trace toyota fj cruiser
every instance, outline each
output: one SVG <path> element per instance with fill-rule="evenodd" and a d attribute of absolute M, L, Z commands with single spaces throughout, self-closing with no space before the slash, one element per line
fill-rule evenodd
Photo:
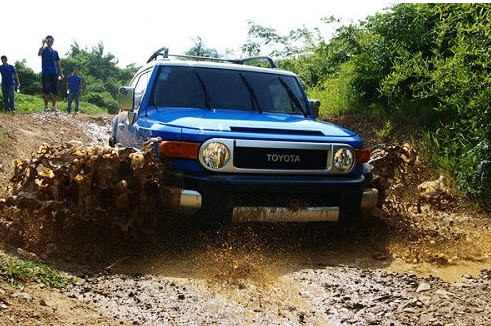
<path fill-rule="evenodd" d="M 362 211 L 372 209 L 377 203 L 377 190 L 366 186 L 371 174 L 369 165 L 370 151 L 363 148 L 363 139 L 354 132 L 333 124 L 317 120 L 320 103 L 307 97 L 296 74 L 278 69 L 270 57 L 254 57 L 245 59 L 231 60 L 169 54 L 166 47 L 155 52 L 133 78 L 130 85 L 119 89 L 119 114 L 114 118 L 110 144 L 141 148 L 148 139 L 156 139 L 155 152 L 166 165 L 166 173 L 173 177 L 166 178 L 169 185 L 179 188 L 178 208 L 208 220 L 233 221 L 271 221 L 290 222 L 322 221 L 355 222 Z"/>

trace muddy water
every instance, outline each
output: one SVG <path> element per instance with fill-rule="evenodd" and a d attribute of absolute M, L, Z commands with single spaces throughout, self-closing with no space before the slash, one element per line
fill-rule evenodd
<path fill-rule="evenodd" d="M 411 263 L 399 258 L 392 258 L 398 253 L 388 252 L 385 239 L 365 230 L 345 230 L 331 224 L 303 224 L 235 225 L 212 231 L 194 230 L 183 231 L 168 237 L 162 236 L 155 242 L 146 246 L 136 254 L 129 254 L 110 268 L 114 272 L 128 274 L 139 273 L 170 277 L 203 279 L 220 282 L 240 283 L 243 279 L 266 284 L 273 279 L 305 269 L 317 269 L 329 266 L 346 266 L 367 269 L 377 269 L 426 277 L 433 276 L 438 277 L 448 282 L 461 282 L 466 274 L 477 278 L 483 269 L 491 269 L 491 263 L 489 258 L 479 261 L 457 261 L 449 265 L 427 262 Z"/>
<path fill-rule="evenodd" d="M 425 262 L 417 264 L 411 264 L 398 259 L 391 262 L 387 267 L 383 268 L 384 270 L 402 273 L 413 274 L 422 277 L 427 277 L 432 276 L 440 278 L 445 281 L 455 283 L 462 282 L 465 278 L 466 274 L 473 277 L 478 277 L 483 269 L 491 269 L 491 259 L 488 258 L 480 262 L 466 261 L 458 262 L 453 265 L 447 266 L 438 265 Z"/>
<path fill-rule="evenodd" d="M 46 258 L 70 261 L 85 265 L 96 265 L 118 273 L 140 273 L 176 277 L 193 277 L 201 279 L 234 282 L 246 279 L 261 282 L 304 269 L 312 269 L 338 265 L 400 272 L 425 276 L 433 275 L 452 282 L 458 282 L 462 275 L 477 276 L 482 269 L 490 269 L 489 221 L 480 219 L 481 227 L 469 220 L 461 221 L 447 215 L 438 218 L 421 216 L 401 216 L 384 211 L 383 218 L 373 217 L 369 223 L 356 227 L 344 228 L 330 223 L 238 224 L 211 229 L 204 229 L 190 222 L 169 225 L 158 223 L 160 203 L 166 200 L 164 192 L 159 192 L 158 181 L 151 175 L 164 175 L 150 151 L 143 153 L 123 148 L 85 147 L 79 143 L 68 143 L 62 146 L 43 145 L 31 160 L 17 160 L 8 198 L 1 203 L 4 214 L 3 219 L 8 215 L 8 228 L 3 230 L 4 239 Z M 443 251 L 428 245 L 440 241 L 444 243 L 452 242 L 452 250 Z M 152 189 L 152 196 L 148 196 L 147 189 Z M 461 241 L 466 237 L 472 240 Z"/>

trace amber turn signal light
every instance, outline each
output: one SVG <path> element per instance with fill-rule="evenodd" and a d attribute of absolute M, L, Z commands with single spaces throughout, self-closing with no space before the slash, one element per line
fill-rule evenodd
<path fill-rule="evenodd" d="M 161 141 L 158 145 L 158 153 L 164 157 L 170 158 L 198 159 L 198 153 L 201 143 L 188 142 L 174 141 Z"/>

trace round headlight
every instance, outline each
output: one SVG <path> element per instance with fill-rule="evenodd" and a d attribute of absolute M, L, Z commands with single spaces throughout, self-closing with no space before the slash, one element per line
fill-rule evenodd
<path fill-rule="evenodd" d="M 334 166 L 340 171 L 347 171 L 351 169 L 354 163 L 354 154 L 352 150 L 348 148 L 344 147 L 337 150 L 334 156 Z"/>
<path fill-rule="evenodd" d="M 217 142 L 212 142 L 205 145 L 201 152 L 202 160 L 206 166 L 212 169 L 220 169 L 224 167 L 228 162 L 230 158 L 230 152 L 227 146 L 221 143 Z"/>

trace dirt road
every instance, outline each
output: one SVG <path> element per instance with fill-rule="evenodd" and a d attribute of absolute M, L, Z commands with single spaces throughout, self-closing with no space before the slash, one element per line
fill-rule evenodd
<path fill-rule="evenodd" d="M 122 239 L 74 226 L 69 233 L 54 236 L 48 242 L 48 223 L 38 230 L 17 228 L 12 210 L 3 208 L 0 214 L 0 226 L 3 249 L 0 253 L 0 260 L 7 261 L 19 258 L 46 262 L 74 280 L 74 284 L 63 290 L 52 289 L 40 284 L 30 284 L 23 288 L 14 288 L 4 280 L 0 279 L 0 325 L 337 325 L 491 325 L 490 218 L 449 193 L 441 192 L 436 202 L 420 196 L 422 181 L 436 179 L 418 159 L 417 154 L 404 140 L 395 144 L 380 144 L 369 128 L 350 118 L 337 117 L 338 122 L 361 132 L 379 157 L 373 163 L 381 179 L 379 185 L 384 191 L 383 205 L 376 210 L 369 221 L 356 228 L 342 228 L 328 224 L 241 224 L 206 230 L 190 223 L 155 229 L 136 239 Z M 109 117 L 43 113 L 28 115 L 2 115 L 0 122 L 0 180 L 4 190 L 13 173 L 13 159 L 30 159 L 43 142 L 54 148 L 74 138 L 87 146 L 107 143 Z M 36 221 L 36 209 L 25 220 Z"/>

